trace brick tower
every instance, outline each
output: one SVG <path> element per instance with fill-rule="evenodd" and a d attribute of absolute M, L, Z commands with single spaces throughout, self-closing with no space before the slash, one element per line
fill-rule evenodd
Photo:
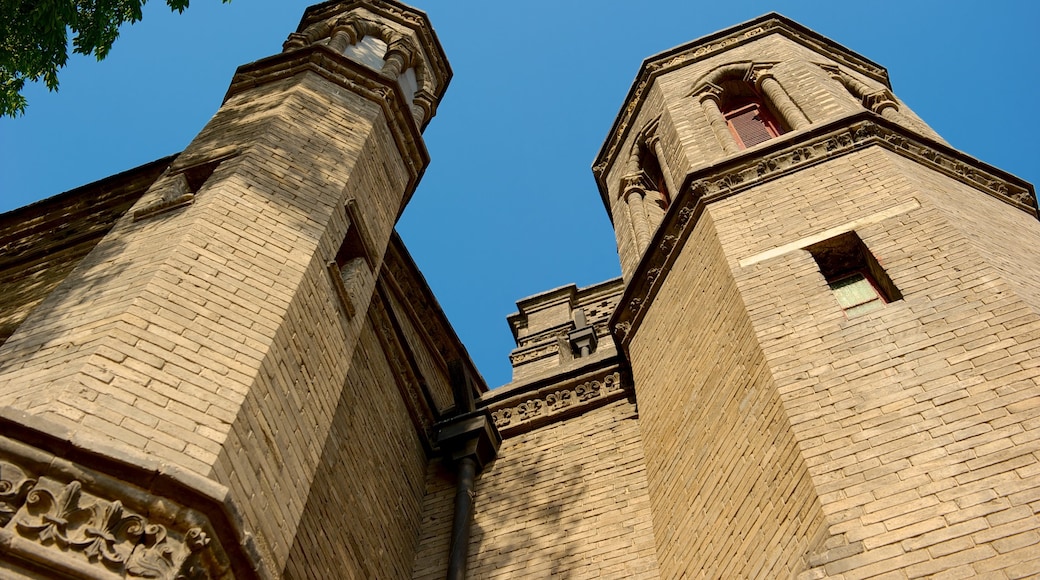
<path fill-rule="evenodd" d="M 1040 573 L 1040 282 L 1038 209 L 1032 186 L 950 147 L 896 97 L 883 68 L 779 15 L 770 14 L 647 59 L 592 169 L 616 232 L 622 277 L 586 287 L 563 286 L 520 300 L 508 321 L 515 340 L 512 382 L 489 392 L 393 228 L 427 163 L 422 135 L 452 74 L 425 15 L 390 0 L 333 0 L 309 8 L 282 53 L 239 68 L 222 107 L 186 151 L 0 216 L 0 577 L 24 578 L 622 578 L 1029 577 Z"/>
<path fill-rule="evenodd" d="M 395 577 L 409 572 L 432 422 L 454 404 L 446 370 L 454 362 L 476 377 L 410 261 L 391 232 L 429 160 L 421 135 L 452 75 L 426 15 L 389 0 L 342 0 L 312 6 L 279 54 L 239 68 L 220 110 L 184 151 L 143 179 L 102 182 L 95 193 L 106 203 L 123 189 L 139 197 L 101 240 L 50 248 L 76 267 L 65 272 L 62 258 L 41 253 L 59 283 L 22 321 L 0 350 L 2 542 L 0 575 L 45 573 L 81 577 L 275 577 L 294 570 L 331 577 Z M 62 207 L 61 225 L 82 235 L 99 210 L 89 205 L 78 215 Z"/>
<path fill-rule="evenodd" d="M 638 403 L 655 544 L 662 577 L 864 577 L 897 570 L 913 575 L 1030 575 L 1040 569 L 1032 539 L 1040 527 L 1035 511 L 1040 445 L 1036 410 L 1040 395 L 1040 267 L 1032 254 L 1040 239 L 1036 202 L 1031 186 L 948 146 L 893 94 L 884 68 L 774 13 L 646 60 L 593 169 L 614 225 L 626 290 L 610 323 L 630 366 Z"/>

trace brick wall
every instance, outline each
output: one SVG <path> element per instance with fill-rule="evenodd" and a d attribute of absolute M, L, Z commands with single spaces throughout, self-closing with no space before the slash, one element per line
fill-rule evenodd
<path fill-rule="evenodd" d="M 40 303 L 91 250 L 138 199 L 173 159 L 166 157 L 111 177 L 0 215 L 0 246 L 3 250 L 0 260 L 0 345 L 21 324 L 36 305 Z"/>
<path fill-rule="evenodd" d="M 655 558 L 638 421 L 632 403 L 622 400 L 570 419 L 504 440 L 497 460 L 478 478 L 468 569 L 468 578 L 658 578 Z M 412 575 L 416 579 L 443 578 L 447 567 L 448 540 L 453 511 L 454 483 L 451 471 L 436 463 L 429 469 L 420 545 Z"/>
<path fill-rule="evenodd" d="M 861 578 L 890 572 L 915 576 L 941 574 L 952 577 L 1001 574 L 1016 577 L 1040 573 L 1037 475 L 1040 427 L 1036 420 L 1040 391 L 1036 359 L 1040 318 L 1027 300 L 1036 295 L 1035 268 L 1026 260 L 1015 262 L 1018 244 L 1037 239 L 1040 228 L 1027 214 L 886 150 L 871 148 L 756 187 L 712 206 L 709 210 L 783 402 L 834 535 L 828 547 L 811 558 L 815 575 Z M 903 299 L 865 316 L 846 319 L 809 252 L 798 249 L 742 268 L 737 261 L 856 220 L 867 220 L 854 228 L 903 294 Z M 886 220 L 875 217 L 893 206 L 904 210 Z"/>
<path fill-rule="evenodd" d="M 284 578 L 408 578 L 411 573 L 425 489 L 426 455 L 395 384 L 398 379 L 392 371 L 370 322 L 362 333 L 353 357 L 346 383 L 332 419 L 332 428 L 320 451 L 321 457 L 284 572 Z"/>
<path fill-rule="evenodd" d="M 789 577 L 806 567 L 806 554 L 824 544 L 826 529 L 823 513 L 776 387 L 723 254 L 711 218 L 702 217 L 630 345 L 630 355 L 640 412 L 655 538 L 662 577 Z"/>

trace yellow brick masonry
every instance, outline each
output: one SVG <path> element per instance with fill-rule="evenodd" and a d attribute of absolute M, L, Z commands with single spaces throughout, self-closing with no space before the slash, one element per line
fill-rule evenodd
<path fill-rule="evenodd" d="M 704 215 L 655 300 L 632 343 L 630 353 L 640 412 L 655 537 L 662 578 L 791 577 L 806 568 L 805 555 L 823 546 L 827 524 L 776 387 L 728 268 L 711 218 Z"/>
<path fill-rule="evenodd" d="M 239 93 L 227 103 L 183 154 L 196 159 L 235 143 L 238 155 L 223 162 L 187 209 L 134 223 L 128 214 L 0 349 L 0 402 L 150 453 L 165 461 L 213 478 L 230 487 L 270 569 L 279 570 L 286 559 L 342 388 L 364 316 L 343 324 L 323 264 L 333 257 L 345 233 L 344 199 L 355 197 L 378 252 L 386 247 L 408 178 L 378 106 L 308 73 Z M 157 190 L 144 195 L 139 208 L 159 198 Z M 382 253 L 373 256 L 377 269 Z"/>
<path fill-rule="evenodd" d="M 396 380 L 369 319 L 356 349 L 346 384 L 333 418 L 333 427 L 322 449 L 320 462 L 284 573 L 283 578 L 327 579 L 407 578 L 411 573 L 422 511 L 427 462 L 424 451 L 396 386 Z M 293 485 L 289 469 L 282 471 L 288 485 Z"/>
<path fill-rule="evenodd" d="M 475 496 L 475 513 L 469 555 L 468 578 L 660 578 L 654 548 L 639 425 L 632 403 L 622 400 L 576 417 L 507 439 L 503 444 L 497 459 L 479 478 Z M 419 546 L 412 577 L 417 580 L 443 578 L 447 567 L 448 536 L 451 526 L 454 486 L 450 472 L 435 462 L 429 470 Z"/>
<path fill-rule="evenodd" d="M 896 577 L 1028 577 L 1040 574 L 1040 420 L 1040 320 L 1035 307 L 1038 288 L 1036 258 L 1024 254 L 1040 240 L 1040 226 L 1034 218 L 969 187 L 880 148 L 871 148 L 757 187 L 712 206 L 709 210 L 819 496 L 828 520 L 833 550 L 809 558 L 816 567 L 807 577 L 863 578 L 886 574 Z M 800 249 L 741 269 L 740 259 L 882 211 L 912 199 L 921 207 L 856 230 L 905 297 L 870 315 L 846 320 L 809 253 Z"/>

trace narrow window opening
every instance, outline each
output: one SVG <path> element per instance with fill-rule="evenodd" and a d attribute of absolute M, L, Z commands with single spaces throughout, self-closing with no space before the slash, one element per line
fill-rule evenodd
<path fill-rule="evenodd" d="M 198 192 L 224 159 L 219 159 L 212 161 L 196 165 L 188 168 L 183 171 L 183 175 L 187 184 L 188 191 L 193 194 Z"/>
<path fill-rule="evenodd" d="M 639 158 L 639 166 L 654 190 L 660 193 L 660 198 L 655 200 L 662 210 L 667 209 L 670 202 L 670 195 L 661 165 L 654 151 L 647 147 L 640 147 Z"/>
<path fill-rule="evenodd" d="M 373 275 L 372 267 L 355 201 L 350 199 L 345 207 L 348 219 L 348 231 L 334 259 L 327 264 L 334 288 L 340 299 L 348 319 L 353 318 L 356 313 L 356 306 L 361 300 L 361 295 Z"/>
<path fill-rule="evenodd" d="M 870 251 L 855 232 L 849 232 L 807 247 L 807 250 L 811 253 L 834 295 L 847 317 L 851 318 L 881 309 L 885 304 L 902 299 L 901 293 Z"/>

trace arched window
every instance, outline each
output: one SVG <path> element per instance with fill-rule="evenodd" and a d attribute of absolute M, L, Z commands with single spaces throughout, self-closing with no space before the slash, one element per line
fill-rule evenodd
<path fill-rule="evenodd" d="M 726 153 L 733 153 L 762 143 L 789 131 L 805 128 L 809 125 L 809 121 L 773 76 L 771 70 L 773 63 L 752 63 L 744 62 L 725 65 L 716 69 L 704 77 L 691 94 L 699 100 L 705 115 Z"/>
<path fill-rule="evenodd" d="M 720 83 L 721 94 L 719 109 L 739 149 L 744 149 L 752 147 L 787 132 L 788 128 L 779 121 L 777 117 L 770 109 L 767 101 L 747 78 L 749 74 L 742 78 L 728 78 Z"/>

